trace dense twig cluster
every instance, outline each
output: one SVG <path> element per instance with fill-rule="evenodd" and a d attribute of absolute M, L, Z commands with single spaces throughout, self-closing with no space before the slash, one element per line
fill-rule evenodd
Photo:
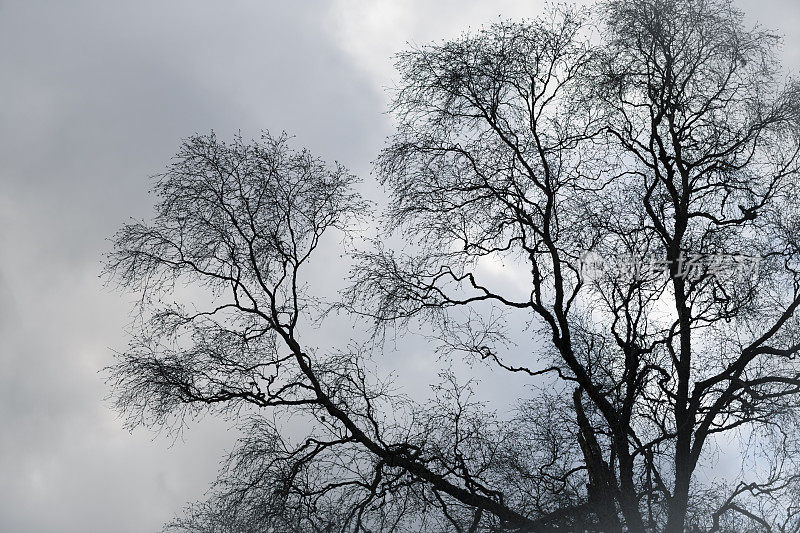
<path fill-rule="evenodd" d="M 496 531 L 800 531 L 798 448 L 800 257 L 800 98 L 798 83 L 781 81 L 771 34 L 743 29 L 741 15 L 725 0 L 651 0 L 604 3 L 601 17 L 561 7 L 539 21 L 495 24 L 475 34 L 405 52 L 396 60 L 401 79 L 392 110 L 398 130 L 378 159 L 377 172 L 390 192 L 388 233 L 399 227 L 412 244 L 402 253 L 381 245 L 356 254 L 351 286 L 339 306 L 381 328 L 426 322 L 439 346 L 529 377 L 537 393 L 523 396 L 513 417 L 496 417 L 448 372 L 430 404 L 404 398 L 365 370 L 366 351 L 316 352 L 300 325 L 316 304 L 304 288 L 302 270 L 327 230 L 342 229 L 365 209 L 346 170 L 289 148 L 285 137 L 224 144 L 211 135 L 189 139 L 154 189 L 159 199 L 154 222 L 128 224 L 118 235 L 107 269 L 121 284 L 141 290 L 144 324 L 112 370 L 119 406 L 137 422 L 170 423 L 171 418 L 210 410 L 240 417 L 245 436 L 226 464 L 211 499 L 171 526 L 184 531 L 422 531 L 463 532 Z M 725 254 L 760 258 L 757 276 L 681 275 L 681 257 Z M 585 253 L 663 258 L 668 275 L 607 271 L 590 280 L 579 268 Z M 741 454 L 743 473 L 727 481 L 704 470 L 717 450 Z M 180 283 L 208 289 L 193 311 L 159 301 Z M 505 263 L 527 290 L 496 286 L 482 274 L 485 263 Z M 502 325 L 508 315 L 523 317 L 532 341 L 523 347 L 510 342 Z M 312 421 L 305 437 L 293 440 L 284 426 L 290 415 Z"/>

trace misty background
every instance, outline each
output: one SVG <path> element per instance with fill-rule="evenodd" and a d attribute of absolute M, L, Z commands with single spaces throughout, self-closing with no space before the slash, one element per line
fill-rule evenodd
<path fill-rule="evenodd" d="M 110 236 L 129 217 L 148 218 L 152 205 L 149 176 L 162 170 L 184 137 L 213 130 L 224 140 L 240 131 L 245 138 L 257 137 L 261 129 L 294 134 L 295 143 L 330 161 L 338 160 L 369 182 L 371 163 L 391 131 L 385 88 L 392 86 L 392 55 L 411 44 L 451 37 L 497 19 L 537 16 L 544 6 L 540 1 L 442 1 L 340 0 L 326 1 L 143 2 L 0 0 L 0 530 L 8 532 L 155 532 L 188 502 L 202 498 L 235 436 L 222 421 L 203 420 L 177 438 L 141 428 L 129 433 L 111 406 L 101 369 L 111 363 L 114 349 L 124 350 L 132 298 L 103 286 L 99 266 Z M 800 71 L 800 4 L 796 0 L 739 0 L 749 20 L 784 35 L 783 63 L 791 73 Z"/>

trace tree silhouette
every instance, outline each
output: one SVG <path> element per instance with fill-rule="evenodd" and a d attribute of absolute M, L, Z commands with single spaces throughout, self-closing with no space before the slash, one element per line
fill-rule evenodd
<path fill-rule="evenodd" d="M 391 109 L 398 128 L 375 165 L 390 195 L 384 243 L 405 238 L 403 250 L 380 243 L 356 253 L 352 279 L 336 308 L 366 318 L 376 339 L 389 326 L 399 332 L 427 327 L 437 347 L 529 379 L 534 392 L 523 390 L 513 415 L 496 416 L 453 374 L 444 370 L 431 402 L 416 402 L 366 370 L 369 350 L 357 344 L 335 352 L 315 350 L 305 319 L 328 316 L 304 283 L 305 265 L 329 230 L 348 231 L 350 221 L 367 213 L 347 170 L 291 149 L 285 137 L 223 143 L 212 135 L 189 138 L 154 188 L 159 200 L 153 222 L 127 224 L 119 233 L 107 265 L 110 277 L 141 292 L 142 321 L 130 346 L 111 370 L 118 404 L 134 424 L 171 425 L 194 413 L 219 412 L 242 422 L 244 435 L 226 463 L 210 499 L 170 526 L 179 531 L 426 531 L 459 532 L 496 531 L 800 531 L 798 466 L 800 253 L 797 195 L 800 187 L 800 91 L 795 80 L 784 81 L 774 54 L 776 37 L 744 27 L 741 14 L 726 0 L 648 0 L 602 3 L 596 15 L 561 6 L 539 20 L 496 24 L 458 39 L 407 51 L 396 58 L 401 80 Z M 179 284 L 206 290 L 191 310 L 164 302 Z M 736 455 L 743 468 L 733 477 L 714 470 L 720 454 Z M 290 416 L 313 421 L 302 439 L 281 424 Z M 502 265 L 513 284 L 486 275 L 486 265 Z M 513 340 L 513 323 L 524 323 L 525 346 Z"/>

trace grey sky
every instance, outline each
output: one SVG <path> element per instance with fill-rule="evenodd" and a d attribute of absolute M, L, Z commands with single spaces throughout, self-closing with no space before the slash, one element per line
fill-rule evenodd
<path fill-rule="evenodd" d="M 203 496 L 232 437 L 219 422 L 205 421 L 172 446 L 172 440 L 140 429 L 129 435 L 103 398 L 108 393 L 99 370 L 111 361 L 111 348 L 123 348 L 129 302 L 101 285 L 97 277 L 105 241 L 128 216 L 148 216 L 152 200 L 147 194 L 148 176 L 162 169 L 184 136 L 213 129 L 225 138 L 239 130 L 252 137 L 262 128 L 296 134 L 297 143 L 328 159 L 338 159 L 369 180 L 370 163 L 390 130 L 382 88 L 391 82 L 391 55 L 408 40 L 419 43 L 448 36 L 502 16 L 535 15 L 540 9 L 538 2 L 339 0 L 328 2 L 198 2 L 194 1 L 144 2 L 0 0 L 0 411 L 0 530 L 10 532 L 153 532 L 187 502 Z M 800 66 L 800 4 L 795 0 L 747 0 L 739 3 L 752 18 L 787 35 L 785 55 L 788 65 Z"/>

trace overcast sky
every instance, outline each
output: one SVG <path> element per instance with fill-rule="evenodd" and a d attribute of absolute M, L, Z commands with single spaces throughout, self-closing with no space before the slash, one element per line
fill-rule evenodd
<path fill-rule="evenodd" d="M 386 115 L 384 87 L 391 83 L 391 56 L 409 41 L 418 43 L 449 36 L 499 17 L 535 16 L 541 9 L 540 2 L 340 0 L 325 2 L 255 2 L 141 1 L 137 2 L 0 0 L 0 530 L 7 532 L 154 532 L 188 501 L 202 497 L 233 437 L 220 423 L 204 422 L 177 441 L 142 429 L 129 434 L 104 398 L 108 393 L 100 369 L 112 362 L 112 349 L 123 349 L 130 301 L 103 287 L 98 275 L 106 240 L 128 217 L 149 215 L 148 176 L 162 169 L 185 136 L 214 129 L 223 138 L 240 130 L 248 138 L 264 129 L 296 134 L 297 143 L 328 159 L 337 159 L 368 180 L 370 165 L 392 127 Z M 751 19 L 786 35 L 785 61 L 797 70 L 800 60 L 800 3 L 795 0 L 749 0 L 739 3 Z"/>

